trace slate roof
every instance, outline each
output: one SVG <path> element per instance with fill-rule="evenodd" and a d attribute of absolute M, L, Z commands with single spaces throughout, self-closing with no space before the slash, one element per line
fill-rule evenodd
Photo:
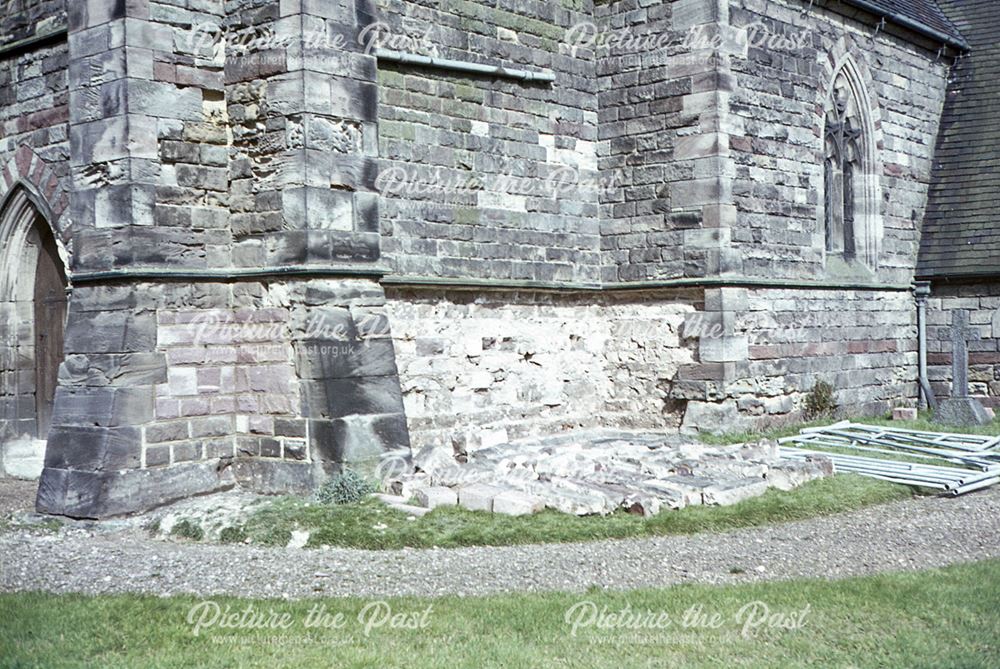
<path fill-rule="evenodd" d="M 845 3 L 885 17 L 887 22 L 891 21 L 923 33 L 933 38 L 937 37 L 936 33 L 948 39 L 951 46 L 964 49 L 967 45 L 961 32 L 939 6 L 939 0 L 843 0 Z"/>
<path fill-rule="evenodd" d="M 1000 3 L 995 0 L 938 0 L 940 5 L 970 43 L 971 51 L 956 64 L 949 87 L 939 133 L 927 205 L 922 228 L 921 244 L 916 274 L 918 278 L 1000 277 Z"/>

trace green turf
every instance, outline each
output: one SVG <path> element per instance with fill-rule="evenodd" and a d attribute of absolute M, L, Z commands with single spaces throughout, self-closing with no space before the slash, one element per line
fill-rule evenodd
<path fill-rule="evenodd" d="M 356 504 L 332 506 L 290 497 L 268 502 L 251 514 L 245 525 L 228 531 L 232 536 L 249 537 L 252 544 L 286 545 L 294 529 L 310 530 L 309 548 L 323 545 L 379 549 L 410 547 L 448 547 L 584 541 L 599 539 L 639 537 L 716 531 L 796 520 L 852 510 L 875 504 L 908 498 L 914 493 L 909 488 L 854 475 L 839 475 L 810 482 L 788 493 L 771 489 L 763 495 L 726 507 L 691 506 L 680 510 L 665 510 L 650 518 L 620 512 L 605 516 L 575 516 L 549 510 L 534 515 L 517 517 L 441 507 L 416 520 L 373 499 Z"/>
<path fill-rule="evenodd" d="M 937 432 L 945 432 L 995 436 L 1000 435 L 1000 419 L 996 419 L 986 425 L 957 428 L 945 426 L 932 422 L 930 412 L 920 412 L 917 421 L 897 421 L 888 416 L 826 418 L 756 430 L 750 430 L 718 434 L 700 433 L 697 437 L 705 443 L 720 445 L 755 441 L 763 438 L 774 439 L 797 435 L 802 428 L 823 426 L 844 420 L 850 420 L 856 423 L 889 427 Z"/>
<path fill-rule="evenodd" d="M 59 669 L 73 667 L 166 669 L 171 668 L 360 668 L 625 667 L 850 667 L 991 668 L 1000 666 L 1000 560 L 929 571 L 884 575 L 839 581 L 808 580 L 731 586 L 690 585 L 658 590 L 490 596 L 485 598 L 391 599 L 384 602 L 355 599 L 324 599 L 297 601 L 141 596 L 60 596 L 40 594 L 0 594 L 0 667 Z M 262 618 L 288 623 L 288 627 L 247 629 L 209 625 L 215 607 L 237 613 L 235 623 L 247 609 Z M 330 626 L 316 625 L 320 606 Z M 455 574 L 456 579 L 475 579 L 475 573 Z M 313 627 L 305 627 L 311 610 Z"/>

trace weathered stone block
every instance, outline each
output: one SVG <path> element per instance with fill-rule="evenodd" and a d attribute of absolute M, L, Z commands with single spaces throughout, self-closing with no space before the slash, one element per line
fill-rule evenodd
<path fill-rule="evenodd" d="M 183 498 L 227 489 L 236 485 L 231 468 L 220 469 L 213 463 L 196 463 L 151 469 L 108 472 L 96 472 L 46 467 L 40 480 L 35 509 L 40 512 L 79 518 L 104 518 L 127 514 L 164 505 Z"/>
<path fill-rule="evenodd" d="M 25 436 L 19 439 L 7 440 L 0 440 L 0 472 L 10 477 L 28 480 L 35 480 L 39 478 L 43 469 L 46 444 L 45 440 L 40 440 Z"/>
<path fill-rule="evenodd" d="M 501 493 L 505 492 L 505 488 L 479 483 L 460 486 L 458 493 L 459 505 L 463 508 L 474 511 L 478 510 L 492 512 L 494 500 Z"/>
<path fill-rule="evenodd" d="M 948 398 L 940 402 L 934 416 L 934 421 L 945 425 L 956 426 L 985 425 L 990 423 L 991 419 L 980 402 L 976 398 L 968 397 L 963 398 Z"/>
<path fill-rule="evenodd" d="M 382 415 L 357 415 L 331 420 L 310 420 L 310 432 L 314 456 L 322 460 L 340 463 L 356 463 L 377 461 L 386 453 L 409 449 L 409 441 L 405 418 L 402 413 Z"/>
<path fill-rule="evenodd" d="M 395 354 L 392 341 L 388 339 L 378 339 L 364 340 L 357 339 L 344 341 L 332 340 L 310 340 L 296 344 L 297 360 L 296 370 L 300 378 L 311 379 L 339 379 L 357 377 L 368 377 L 391 376 L 396 374 Z"/>
<path fill-rule="evenodd" d="M 87 471 L 108 471 L 138 468 L 140 464 L 141 452 L 141 433 L 138 427 L 111 427 L 55 426 L 50 430 L 45 458 L 45 468 L 67 469 Z"/>
<path fill-rule="evenodd" d="M 731 505 L 748 498 L 758 496 L 766 492 L 769 484 L 766 480 L 741 479 L 726 483 L 722 483 L 713 485 L 704 489 L 702 493 L 704 505 Z"/>
<path fill-rule="evenodd" d="M 493 498 L 492 512 L 497 513 L 515 516 L 534 514 L 544 509 L 545 505 L 544 501 L 539 497 L 517 491 L 504 491 Z"/>
<path fill-rule="evenodd" d="M 392 376 L 360 377 L 318 380 L 305 380 L 300 383 L 306 404 L 306 415 L 315 418 L 338 418 L 358 414 L 386 414 L 403 413 L 402 397 L 398 377 Z"/>
<path fill-rule="evenodd" d="M 435 487 L 422 488 L 414 491 L 413 496 L 419 505 L 428 509 L 432 509 L 442 506 L 454 506 L 458 504 L 458 496 L 455 490 L 451 488 L 443 486 L 433 486 Z"/>
<path fill-rule="evenodd" d="M 67 353 L 106 353 L 151 351 L 156 346 L 156 324 L 155 315 L 150 312 L 133 313 L 119 312 L 79 312 L 71 308 L 65 339 L 65 349 Z"/>

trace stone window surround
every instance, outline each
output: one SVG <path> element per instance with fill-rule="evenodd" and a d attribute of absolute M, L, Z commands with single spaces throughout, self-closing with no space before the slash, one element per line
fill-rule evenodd
<path fill-rule="evenodd" d="M 822 147 L 818 155 L 820 193 L 817 199 L 817 231 L 813 245 L 822 255 L 827 278 L 873 278 L 878 269 L 883 227 L 881 208 L 881 193 L 876 136 L 876 125 L 872 112 L 877 104 L 869 94 L 869 89 L 855 59 L 848 53 L 843 53 L 836 61 L 823 94 L 823 103 L 819 109 L 821 131 L 819 136 Z M 853 258 L 827 251 L 827 226 L 825 181 L 822 169 L 826 159 L 825 151 L 826 121 L 828 112 L 832 109 L 839 82 L 846 83 L 856 111 L 861 134 L 857 142 L 861 155 L 859 161 L 860 170 L 854 181 L 854 235 L 855 253 Z"/>

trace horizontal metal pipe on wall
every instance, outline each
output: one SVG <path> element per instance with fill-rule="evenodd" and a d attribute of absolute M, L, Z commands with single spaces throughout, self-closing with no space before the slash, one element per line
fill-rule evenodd
<path fill-rule="evenodd" d="M 473 62 L 427 56 L 379 48 L 374 52 L 379 61 L 394 62 L 399 64 L 420 66 L 478 75 L 491 76 L 526 81 L 553 82 L 556 76 L 551 70 L 531 71 L 523 69 L 477 63 Z"/>

